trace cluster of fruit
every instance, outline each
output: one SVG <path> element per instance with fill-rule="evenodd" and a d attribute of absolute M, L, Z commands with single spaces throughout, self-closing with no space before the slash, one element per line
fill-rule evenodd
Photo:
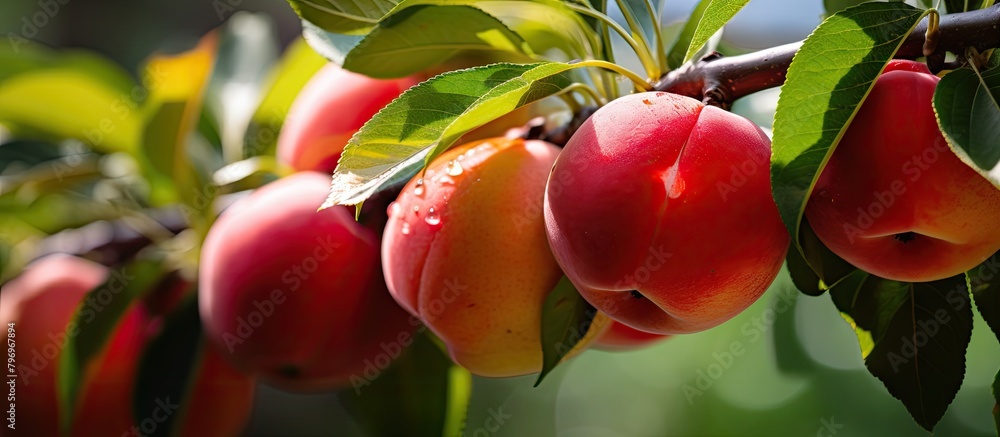
<path fill-rule="evenodd" d="M 374 80 L 331 66 L 320 71 L 302 91 L 279 138 L 278 157 L 298 172 L 255 191 L 226 210 L 210 230 L 201 252 L 197 300 L 207 340 L 194 390 L 205 395 L 192 397 L 212 407 L 186 406 L 183 424 L 204 434 L 232 434 L 247 420 L 254 377 L 291 392 L 327 391 L 353 384 L 373 362 L 385 367 L 425 326 L 444 342 L 454 361 L 478 375 L 504 378 L 542 370 L 541 313 L 548 294 L 565 275 L 599 313 L 567 357 L 588 348 L 627 349 L 717 326 L 747 308 L 770 286 L 784 261 L 790 239 L 773 200 L 769 177 L 770 141 L 761 129 L 747 119 L 685 97 L 655 92 L 633 94 L 610 102 L 591 116 L 562 148 L 543 141 L 496 135 L 498 126 L 487 126 L 464 137 L 465 143 L 444 153 L 405 186 L 395 199 L 370 198 L 357 216 L 351 207 L 336 206 L 317 211 L 328 193 L 329 177 L 347 141 L 368 119 L 418 79 Z M 921 64 L 894 61 L 878 81 L 818 180 L 804 215 L 817 235 L 832 251 L 864 271 L 893 280 L 928 281 L 961 274 L 1000 249 L 1000 191 L 964 164 L 948 148 L 934 121 L 930 99 L 937 81 Z M 39 261 L 5 288 L 0 320 L 17 323 L 20 350 L 45 352 L 37 369 L 20 419 L 40 428 L 56 426 L 45 412 L 56 411 L 56 352 L 46 353 L 88 291 L 101 283 L 108 272 L 83 260 L 59 256 Z M 92 427 L 87 418 L 103 417 L 100 423 L 127 430 L 133 420 L 127 409 L 107 407 L 128 400 L 142 344 L 158 329 L 159 310 L 140 299 L 120 323 L 101 357 L 88 370 L 75 427 Z M 125 414 L 117 422 L 103 418 L 113 410 Z M 204 432 L 210 422 L 219 433 Z"/>

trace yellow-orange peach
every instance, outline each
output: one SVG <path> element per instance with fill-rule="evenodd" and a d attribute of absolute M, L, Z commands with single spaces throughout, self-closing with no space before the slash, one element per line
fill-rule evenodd
<path fill-rule="evenodd" d="M 546 177 L 559 151 L 556 146 L 540 141 L 493 139 L 463 145 L 447 152 L 434 161 L 423 174 L 411 180 L 391 207 L 382 247 L 384 273 L 391 292 L 401 305 L 419 318 L 442 339 L 456 362 L 481 376 L 504 377 L 538 372 L 542 367 L 541 324 L 543 302 L 563 275 L 548 248 L 541 211 Z M 593 328 L 575 349 L 582 350 L 601 330 Z"/>

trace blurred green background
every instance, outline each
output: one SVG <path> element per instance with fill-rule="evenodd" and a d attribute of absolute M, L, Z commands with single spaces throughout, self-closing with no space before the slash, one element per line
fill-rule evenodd
<path fill-rule="evenodd" d="M 470 436 L 756 436 L 789 435 L 844 436 L 925 435 L 903 408 L 864 368 L 853 330 L 839 316 L 829 297 L 798 296 L 784 272 L 764 297 L 738 317 L 708 332 L 676 337 L 645 350 L 623 353 L 592 351 L 560 367 L 538 388 L 533 388 L 535 376 L 504 380 L 476 378 L 465 435 Z M 64 4 L 26 0 L 6 0 L 0 4 L 0 26 L 7 43 L 15 44 L 12 34 L 47 46 L 85 48 L 103 54 L 134 74 L 144 58 L 155 52 L 176 52 L 193 47 L 199 37 L 238 13 L 261 12 L 271 17 L 282 45 L 288 44 L 301 32 L 299 21 L 285 1 L 277 0 L 189 0 L 165 2 L 141 1 L 70 0 Z M 316 435 L 361 436 L 361 432 L 333 395 L 292 395 L 261 386 L 247 436 Z M 965 383 L 936 431 L 939 436 L 994 435 L 990 386 L 1000 361 L 1000 346 L 978 315 L 968 356 Z M 754 0 L 728 27 L 719 47 L 731 53 L 803 39 L 819 22 L 824 7 L 821 0 Z M 769 129 L 779 90 L 768 90 L 739 101 L 732 109 Z M 695 1 L 667 1 L 667 23 L 687 15 Z M 726 355 L 735 342 L 746 351 L 737 357 Z"/>

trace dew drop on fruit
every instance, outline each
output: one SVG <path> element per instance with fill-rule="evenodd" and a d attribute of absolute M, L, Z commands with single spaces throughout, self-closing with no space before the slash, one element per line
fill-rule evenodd
<path fill-rule="evenodd" d="M 405 222 L 402 224 L 401 231 L 403 235 L 408 235 L 410 232 L 410 227 L 409 223 Z"/>
<path fill-rule="evenodd" d="M 402 208 L 397 202 L 393 202 L 388 205 L 387 212 L 388 217 L 392 218 L 393 217 L 397 217 L 401 216 L 402 212 Z"/>
<path fill-rule="evenodd" d="M 421 178 L 416 181 L 416 186 L 414 189 L 414 195 L 418 196 L 418 197 L 423 195 L 424 191 L 425 190 L 423 184 L 424 186 L 423 178 Z"/>
<path fill-rule="evenodd" d="M 413 213 L 416 214 L 419 212 L 419 205 L 414 205 L 412 209 Z"/>
<path fill-rule="evenodd" d="M 427 214 L 424 219 L 427 224 L 434 226 L 440 224 L 441 222 L 440 214 L 436 210 L 434 207 L 430 207 L 427 212 Z"/>
<path fill-rule="evenodd" d="M 462 166 L 459 162 L 455 161 L 450 161 L 447 168 L 447 173 L 451 176 L 458 176 L 462 174 L 464 170 Z"/>

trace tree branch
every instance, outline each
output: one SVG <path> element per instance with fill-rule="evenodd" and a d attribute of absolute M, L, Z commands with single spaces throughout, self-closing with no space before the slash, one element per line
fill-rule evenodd
<path fill-rule="evenodd" d="M 716 54 L 709 55 L 695 63 L 670 72 L 654 84 L 654 89 L 687 96 L 701 100 L 708 104 L 728 108 L 735 100 L 758 91 L 778 86 L 784 83 L 788 67 L 801 42 L 797 42 L 738 56 L 726 57 Z M 941 16 L 939 28 L 939 38 L 932 54 L 928 56 L 928 64 L 934 72 L 943 67 L 944 52 L 951 52 L 963 58 L 966 48 L 973 47 L 981 51 L 1000 46 L 1000 3 L 987 9 Z M 895 58 L 914 59 L 923 56 L 924 38 L 927 26 L 926 17 L 904 41 Z"/>

